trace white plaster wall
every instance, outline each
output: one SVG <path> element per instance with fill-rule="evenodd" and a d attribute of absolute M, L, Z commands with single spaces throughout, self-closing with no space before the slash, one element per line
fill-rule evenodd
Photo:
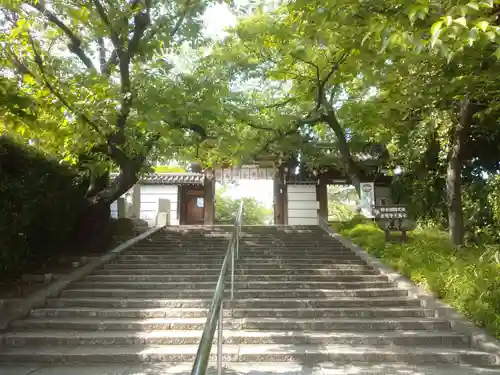
<path fill-rule="evenodd" d="M 288 225 L 318 225 L 318 203 L 316 199 L 316 185 L 287 185 L 288 211 Z"/>
<path fill-rule="evenodd" d="M 141 185 L 141 191 L 140 198 L 141 196 L 140 211 L 140 218 L 148 222 L 148 226 L 154 226 L 156 217 L 158 210 L 159 199 L 168 199 L 170 202 L 170 225 L 174 226 L 179 224 L 177 213 L 178 191 L 178 186 L 174 185 Z"/>
<path fill-rule="evenodd" d="M 112 203 L 110 207 L 111 213 L 111 218 L 118 218 L 118 214 L 117 201 L 116 201 Z"/>

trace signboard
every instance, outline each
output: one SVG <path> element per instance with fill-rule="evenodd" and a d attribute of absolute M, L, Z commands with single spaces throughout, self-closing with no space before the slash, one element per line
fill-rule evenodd
<path fill-rule="evenodd" d="M 244 165 L 240 167 L 224 168 L 215 168 L 215 175 L 216 181 L 221 182 L 229 182 L 241 180 L 272 180 L 274 175 L 275 170 L 272 168 L 266 168 L 260 167 L 256 165 Z"/>
<path fill-rule="evenodd" d="M 407 240 L 406 232 L 409 228 L 407 226 L 403 226 L 404 222 L 408 217 L 407 209 L 405 206 L 397 205 L 374 205 L 372 211 L 374 216 L 380 228 L 384 230 L 386 238 L 386 241 L 389 241 L 389 235 L 390 231 L 398 231 L 402 232 L 403 241 Z"/>
<path fill-rule="evenodd" d="M 362 215 L 368 218 L 374 218 L 372 208 L 375 203 L 375 188 L 374 183 L 360 183 L 360 200 L 359 207 Z"/>

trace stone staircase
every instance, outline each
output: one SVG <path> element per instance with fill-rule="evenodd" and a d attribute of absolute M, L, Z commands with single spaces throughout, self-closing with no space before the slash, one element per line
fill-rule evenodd
<path fill-rule="evenodd" d="M 248 227 L 243 228 L 240 254 L 236 274 L 235 300 L 226 302 L 224 314 L 224 359 L 227 373 L 359 374 L 500 374 L 493 355 L 471 348 L 469 338 L 453 332 L 448 321 L 434 318 L 433 311 L 422 308 L 418 300 L 408 297 L 407 291 L 399 289 L 318 227 Z M 50 299 L 45 307 L 33 310 L 28 318 L 11 323 L 11 330 L 1 335 L 0 358 L 0 374 L 7 374 L 13 363 L 21 363 L 34 369 L 26 374 L 67 374 L 86 371 L 85 374 L 186 374 L 190 372 L 230 236 L 229 227 L 164 229 L 127 250 L 113 262 L 104 266 L 82 280 L 72 284 L 57 298 Z M 214 346 L 210 357 L 215 360 L 217 350 Z"/>

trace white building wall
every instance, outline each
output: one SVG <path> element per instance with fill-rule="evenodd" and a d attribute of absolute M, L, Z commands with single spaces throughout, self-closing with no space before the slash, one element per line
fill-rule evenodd
<path fill-rule="evenodd" d="M 170 225 L 174 226 L 179 225 L 178 214 L 177 216 L 178 194 L 178 185 L 141 185 L 141 189 L 140 218 L 148 222 L 149 227 L 155 225 L 156 216 L 158 212 L 159 199 L 168 199 L 170 202 Z"/>
<path fill-rule="evenodd" d="M 318 225 L 318 203 L 316 199 L 316 185 L 287 185 L 288 211 L 288 225 Z"/>
<path fill-rule="evenodd" d="M 111 213 L 111 218 L 118 218 L 118 208 L 117 201 L 116 201 L 112 203 L 110 207 Z"/>

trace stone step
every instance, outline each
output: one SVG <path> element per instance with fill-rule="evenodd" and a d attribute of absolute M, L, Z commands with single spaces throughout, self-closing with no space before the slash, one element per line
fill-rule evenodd
<path fill-rule="evenodd" d="M 443 346 L 455 348 L 462 347 L 468 347 L 469 341 L 466 337 L 450 332 L 429 331 L 381 332 L 354 332 L 338 331 L 332 332 L 312 331 L 308 332 L 294 331 L 258 331 L 224 330 L 223 336 L 225 344 L 235 345 L 250 344 L 279 344 L 340 345 L 373 345 L 377 347 L 393 345 L 402 346 Z M 13 333 L 6 333 L 1 338 L 2 344 L 16 347 L 29 346 L 58 346 L 95 345 L 135 345 L 139 344 L 150 345 L 195 345 L 199 343 L 203 330 L 157 330 L 148 332 L 140 331 L 66 331 L 40 330 L 38 331 L 20 331 Z"/>
<path fill-rule="evenodd" d="M 270 258 L 268 257 L 293 259 L 300 258 L 300 259 L 313 257 L 324 258 L 341 258 L 356 257 L 353 253 L 349 252 L 342 253 L 335 251 L 327 251 L 315 252 L 299 251 L 289 252 L 277 251 L 270 249 L 266 249 L 259 251 L 248 251 L 245 249 L 241 248 L 240 254 L 240 258 Z M 126 252 L 123 256 L 127 255 L 136 256 L 158 256 L 181 257 L 193 258 L 200 257 L 204 258 L 209 257 L 224 257 L 227 250 L 221 251 L 202 250 L 198 251 L 173 249 L 167 250 L 146 250 L 140 251 L 133 249 Z"/>
<path fill-rule="evenodd" d="M 393 363 L 420 364 L 456 364 L 461 363 L 479 365 L 488 365 L 493 363 L 495 356 L 484 352 L 461 349 L 449 349 L 429 347 L 408 348 L 404 347 L 397 348 L 339 345 L 327 345 L 319 347 L 315 345 L 290 345 L 269 344 L 265 345 L 224 345 L 223 360 L 227 362 L 253 362 L 268 361 L 279 362 L 302 361 L 309 364 L 325 361 L 334 361 L 336 365 L 363 362 L 367 364 Z M 133 364 L 157 362 L 178 362 L 193 361 L 198 349 L 197 345 L 166 345 L 150 346 L 146 345 L 110 346 L 89 345 L 76 347 L 60 346 L 48 348 L 32 347 L 6 347 L 0 349 L 0 361 L 14 363 L 105 363 L 129 363 Z M 216 349 L 213 347 L 209 358 L 213 361 L 216 357 Z"/>
<path fill-rule="evenodd" d="M 375 308 L 288 308 L 277 308 L 273 309 L 261 308 L 244 308 L 224 309 L 224 316 L 237 318 L 248 317 L 285 317 L 300 318 L 333 317 L 376 318 L 421 317 L 434 317 L 434 310 L 419 308 Z M 42 308 L 32 310 L 31 315 L 33 317 L 45 318 L 52 317 L 78 317 L 89 318 L 93 317 L 112 318 L 152 318 L 175 317 L 206 317 L 208 312 L 208 308 L 106 308 L 68 307 L 66 308 Z"/>
<path fill-rule="evenodd" d="M 214 260 L 221 261 L 224 259 L 225 253 L 215 254 L 191 254 L 187 255 L 177 254 L 137 254 L 124 254 L 119 257 L 120 260 L 129 262 L 130 261 L 137 261 L 146 263 L 158 261 L 165 262 L 184 260 L 184 262 L 188 260 L 195 260 L 198 262 L 202 261 L 204 262 Z M 303 254 L 295 256 L 270 254 L 262 254 L 258 256 L 249 256 L 247 255 L 239 257 L 238 262 L 260 263 L 263 262 L 272 262 L 276 261 L 293 263 L 298 262 L 302 263 L 306 260 L 310 260 L 311 255 Z M 335 254 L 325 254 L 322 256 L 315 255 L 315 261 L 321 263 L 325 262 L 346 261 L 361 261 L 358 257 L 352 254 L 341 255 Z"/>
<path fill-rule="evenodd" d="M 245 275 L 250 276 L 266 274 L 272 276 L 354 276 L 358 277 L 365 276 L 380 276 L 380 272 L 371 268 L 365 268 L 361 270 L 357 269 L 347 269 L 343 267 L 341 268 L 276 268 L 271 270 L 259 268 L 252 268 L 244 269 L 236 268 L 235 273 L 239 275 Z M 174 276 L 199 274 L 200 275 L 219 275 L 221 270 L 217 267 L 209 268 L 180 268 L 176 269 L 152 268 L 148 269 L 130 266 L 121 268 L 115 265 L 113 266 L 96 270 L 92 275 L 158 275 L 163 276 L 174 275 Z"/>
<path fill-rule="evenodd" d="M 326 330 L 351 331 L 364 331 L 368 330 L 377 331 L 402 330 L 450 330 L 450 323 L 445 320 L 430 318 L 423 319 L 411 318 L 376 319 L 362 318 L 318 318 L 314 319 L 286 318 L 259 318 L 225 318 L 224 325 L 227 329 L 260 330 L 286 330 L 290 331 L 307 330 L 322 331 Z M 138 330 L 142 331 L 165 330 L 202 330 L 206 321 L 205 317 L 197 318 L 180 318 L 120 319 L 80 318 L 76 319 L 64 318 L 30 318 L 13 322 L 12 327 L 25 330 L 42 329 L 77 330 L 96 330 L 100 331 L 109 330 Z"/>
<path fill-rule="evenodd" d="M 290 281 L 295 282 L 319 282 L 323 281 L 330 282 L 381 282 L 389 280 L 385 275 L 366 275 L 362 276 L 352 275 L 270 275 L 263 274 L 261 275 L 246 275 L 236 274 L 234 278 L 238 281 L 244 281 L 248 282 L 257 281 L 282 282 L 282 283 Z M 135 281 L 140 282 L 144 281 L 155 282 L 187 282 L 210 281 L 217 282 L 219 275 L 215 273 L 205 275 L 201 274 L 183 275 L 159 275 L 137 274 L 119 274 L 115 275 L 111 274 L 96 274 L 88 276 L 84 279 L 85 281 L 100 282 L 124 282 Z M 227 275 L 227 281 L 231 277 Z"/>
<path fill-rule="evenodd" d="M 243 299 L 248 298 L 291 298 L 295 297 L 302 298 L 318 298 L 361 297 L 365 298 L 370 297 L 401 297 L 409 295 L 407 291 L 396 288 L 368 288 L 364 289 L 276 289 L 235 289 L 235 298 Z M 61 296 L 66 298 L 70 297 L 74 298 L 89 297 L 115 297 L 144 298 L 212 298 L 214 293 L 214 288 L 209 289 L 179 289 L 175 290 L 169 289 L 67 289 L 62 292 Z M 229 295 L 229 286 L 226 286 L 226 295 Z"/>
<path fill-rule="evenodd" d="M 117 261 L 103 266 L 104 268 L 119 269 L 194 269 L 198 269 L 200 273 L 207 269 L 216 269 L 220 270 L 222 264 L 206 263 L 208 264 L 200 263 L 157 263 L 131 262 L 129 263 Z M 371 267 L 361 264 L 330 264 L 314 263 L 310 265 L 309 271 L 321 269 L 329 269 L 337 271 L 374 271 Z M 252 270 L 258 269 L 262 271 L 271 272 L 271 270 L 280 269 L 295 270 L 294 266 L 301 267 L 296 269 L 303 269 L 304 263 L 294 265 L 292 264 L 283 264 L 249 263 L 241 264 L 237 263 L 237 268 L 242 269 L 246 271 L 249 267 Z"/>
<path fill-rule="evenodd" d="M 300 331 L 232 331 L 224 330 L 224 343 L 240 345 L 243 344 L 292 344 L 337 345 L 373 345 L 377 347 L 390 345 L 407 346 L 431 346 L 468 347 L 469 343 L 467 337 L 450 332 L 428 331 L 411 331 L 399 332 L 395 331 L 381 332 L 318 331 L 310 331 L 308 332 Z"/>
<path fill-rule="evenodd" d="M 360 298 L 338 298 L 334 300 L 330 298 L 308 298 L 304 299 L 292 298 L 283 298 L 279 297 L 270 299 L 262 298 L 257 298 L 242 300 L 225 301 L 226 308 L 264 308 L 268 309 L 281 308 L 305 308 L 309 307 L 320 308 L 342 308 L 361 307 L 365 308 L 382 307 L 390 308 L 413 307 L 420 307 L 420 302 L 417 298 L 401 297 L 382 297 Z M 106 308 L 209 308 L 213 297 L 212 297 L 201 299 L 170 299 L 148 298 L 126 298 L 111 297 L 101 298 L 49 298 L 47 301 L 47 307 L 83 307 Z"/>
<path fill-rule="evenodd" d="M 240 254 L 240 259 L 259 259 L 269 257 L 288 259 L 292 260 L 297 259 L 310 259 L 311 256 L 314 256 L 318 258 L 328 258 L 326 259 L 335 258 L 340 258 L 359 259 L 358 256 L 351 252 L 326 251 L 320 252 L 309 252 L 305 251 L 289 252 L 281 252 L 270 250 L 264 250 L 259 252 L 255 251 L 256 252 L 244 251 L 243 248 Z"/>
<path fill-rule="evenodd" d="M 315 259 L 311 261 L 307 259 L 295 260 L 268 258 L 270 259 L 252 260 L 247 260 L 243 259 L 237 260 L 238 267 L 242 268 L 249 267 L 272 268 L 281 267 L 285 265 L 291 267 L 304 265 L 307 261 L 313 267 L 322 267 L 329 268 L 333 266 L 354 265 L 358 265 L 365 266 L 366 264 L 363 260 L 357 259 Z M 203 259 L 197 258 L 190 261 L 184 257 L 159 260 L 137 260 L 120 257 L 112 263 L 128 266 L 135 266 L 140 265 L 147 268 L 156 267 L 161 267 L 170 268 L 178 265 L 182 267 L 197 264 L 201 267 L 211 267 L 216 266 L 220 268 L 223 262 L 223 258 L 205 258 Z"/>
<path fill-rule="evenodd" d="M 385 364 L 377 363 L 372 364 L 362 363 L 341 364 L 325 361 L 316 361 L 312 363 L 297 361 L 289 361 L 287 362 L 230 362 L 224 363 L 223 372 L 227 374 L 238 375 L 274 375 L 278 374 L 299 375 L 393 375 L 500 375 L 500 369 L 481 367 L 459 364 L 411 365 L 395 362 Z M 161 362 L 163 363 L 121 364 L 114 363 L 100 364 L 45 365 L 38 370 L 29 365 L 11 364 L 4 368 L 8 375 L 71 375 L 75 374 L 96 375 L 174 375 L 190 375 L 192 370 L 193 362 Z M 217 375 L 217 370 L 215 361 L 209 361 L 206 375 Z"/>
<path fill-rule="evenodd" d="M 346 264 L 359 265 L 367 265 L 364 261 L 358 258 L 353 257 L 348 259 L 349 258 L 336 258 L 333 256 L 328 258 L 304 258 L 300 259 L 278 258 L 274 257 L 270 258 L 264 258 L 260 259 L 256 258 L 251 259 L 249 258 L 242 258 L 237 260 L 238 264 L 243 267 L 247 266 L 272 265 L 280 265 L 284 264 L 293 266 L 294 265 L 302 265 L 307 264 L 313 267 L 317 266 L 333 265 L 337 264 L 342 265 Z"/>
<path fill-rule="evenodd" d="M 236 281 L 235 286 L 236 290 L 247 289 L 346 289 L 359 289 L 390 288 L 394 285 L 389 282 L 344 282 L 314 281 L 252 281 L 246 282 Z M 70 285 L 70 289 L 211 289 L 215 290 L 216 284 L 216 280 L 211 281 L 175 282 L 140 281 L 118 282 L 99 281 L 97 282 L 87 281 L 75 283 Z"/>
<path fill-rule="evenodd" d="M 205 252 L 223 253 L 226 251 L 229 244 L 229 240 L 222 243 L 218 244 L 203 243 L 199 244 L 173 243 L 169 244 L 164 242 L 154 243 L 139 244 L 135 245 L 127 250 L 127 253 L 131 252 L 135 252 L 140 253 L 144 251 L 155 252 L 173 252 L 173 251 L 190 253 L 191 252 Z"/>

